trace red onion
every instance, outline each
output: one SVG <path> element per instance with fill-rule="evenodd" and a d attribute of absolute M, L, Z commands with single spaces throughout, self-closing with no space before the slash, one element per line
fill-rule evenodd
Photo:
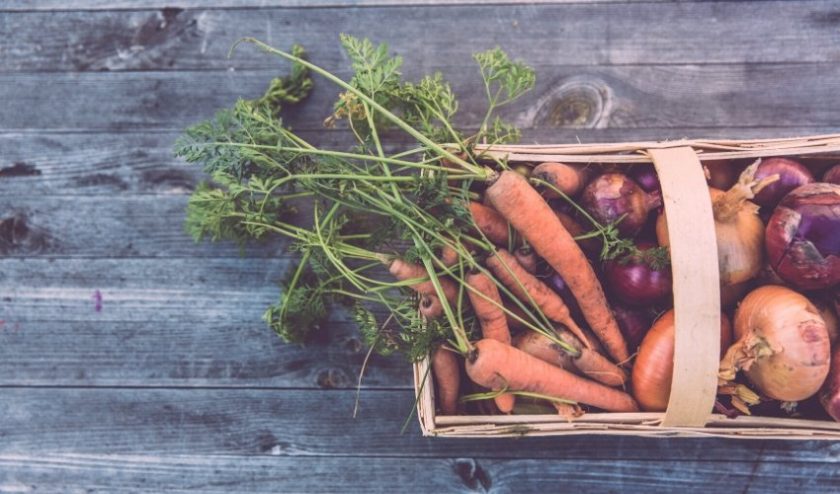
<path fill-rule="evenodd" d="M 791 159 L 775 157 L 762 160 L 757 169 L 754 177 L 758 180 L 778 174 L 780 179 L 771 183 L 755 194 L 753 202 L 765 208 L 774 208 L 785 195 L 799 186 L 814 182 L 814 177 L 810 170 L 800 163 Z"/>
<path fill-rule="evenodd" d="M 797 188 L 784 198 L 774 212 L 767 225 L 765 238 L 768 261 L 780 278 L 790 285 L 801 290 L 811 290 L 828 288 L 840 282 L 840 185 L 820 183 L 812 183 Z"/>
<path fill-rule="evenodd" d="M 644 253 L 655 247 L 649 244 L 640 244 L 639 249 L 643 254 L 631 255 L 621 259 L 608 261 L 604 265 L 604 284 L 617 300 L 627 305 L 639 307 L 653 305 L 664 301 L 671 295 L 672 287 L 672 279 L 670 265 L 658 266 L 645 257 Z"/>
<path fill-rule="evenodd" d="M 840 164 L 837 164 L 827 170 L 822 177 L 822 182 L 836 184 L 840 185 Z"/>
<path fill-rule="evenodd" d="M 618 230 L 624 237 L 634 237 L 644 225 L 648 217 L 648 213 L 661 205 L 661 196 L 656 193 L 647 193 L 632 179 L 620 173 L 607 173 L 598 177 L 586 186 L 582 194 L 581 200 L 583 208 L 597 220 L 604 225 L 615 222 L 622 218 L 617 225 Z"/>
<path fill-rule="evenodd" d="M 547 278 L 546 282 L 555 292 L 559 294 L 569 309 L 570 315 L 574 320 L 578 321 L 585 320 L 577 302 L 569 287 L 560 275 L 552 271 L 552 274 Z"/>
<path fill-rule="evenodd" d="M 827 377 L 819 395 L 820 401 L 826 412 L 836 421 L 840 422 L 840 347 L 834 349 L 831 359 L 831 365 L 828 377 Z"/>
<path fill-rule="evenodd" d="M 708 173 L 708 182 L 711 187 L 722 190 L 726 190 L 733 186 L 738 180 L 740 174 L 744 167 L 736 164 L 728 160 L 704 160 L 703 164 Z"/>
<path fill-rule="evenodd" d="M 651 193 L 660 192 L 660 183 L 655 168 L 651 165 L 633 165 L 629 174 L 638 185 L 645 191 Z"/>
<path fill-rule="evenodd" d="M 649 310 L 643 309 L 626 307 L 616 304 L 611 304 L 613 313 L 621 331 L 627 342 L 628 348 L 631 353 L 636 350 L 651 326 L 652 320 L 652 315 Z"/>

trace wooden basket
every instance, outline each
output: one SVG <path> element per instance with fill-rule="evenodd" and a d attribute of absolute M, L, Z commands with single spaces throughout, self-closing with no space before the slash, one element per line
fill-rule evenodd
<path fill-rule="evenodd" d="M 733 419 L 712 413 L 717 386 L 720 338 L 719 332 L 702 330 L 719 324 L 720 302 L 717 252 L 711 204 L 701 161 L 743 159 L 776 156 L 798 157 L 802 159 L 840 159 L 840 138 L 839 134 L 799 138 L 742 141 L 694 140 L 580 145 L 520 145 L 496 146 L 485 150 L 486 154 L 505 159 L 512 163 L 557 161 L 568 163 L 653 163 L 659 176 L 670 236 L 675 316 L 675 357 L 670 399 L 665 413 L 591 413 L 570 421 L 555 415 L 436 416 L 434 394 L 428 359 L 414 364 L 414 380 L 420 424 L 424 435 L 467 437 L 592 434 L 659 436 L 717 436 L 747 438 L 840 439 L 840 422 L 743 416 Z"/>

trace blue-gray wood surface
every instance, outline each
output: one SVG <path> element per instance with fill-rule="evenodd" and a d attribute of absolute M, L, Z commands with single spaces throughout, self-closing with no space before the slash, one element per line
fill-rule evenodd
<path fill-rule="evenodd" d="M 276 299 L 290 260 L 282 242 L 240 250 L 231 245 L 194 244 L 182 231 L 183 207 L 202 174 L 172 158 L 170 149 L 179 130 L 242 97 L 255 97 L 283 65 L 249 48 L 228 59 L 227 50 L 238 37 L 255 36 L 283 48 L 296 41 L 305 44 L 315 62 L 347 75 L 348 65 L 338 46 L 338 33 L 347 32 L 389 42 L 405 58 L 408 77 L 440 69 L 463 95 L 462 127 L 475 126 L 481 109 L 470 53 L 499 45 L 538 68 L 538 88 L 506 114 L 525 129 L 525 141 L 586 142 L 693 137 L 771 137 L 840 131 L 840 1 L 735 2 L 573 1 L 554 3 L 448 1 L 320 0 L 311 3 L 295 0 L 120 0 L 0 1 L 0 492 L 492 492 L 621 491 L 832 492 L 840 491 L 840 443 L 610 437 L 561 437 L 512 440 L 423 439 L 413 418 L 406 433 L 399 432 L 412 407 L 410 368 L 401 358 L 373 358 L 363 382 L 358 418 L 352 418 L 356 379 L 366 352 L 351 326 L 336 315 L 323 339 L 305 348 L 283 345 L 259 320 L 264 307 Z M 337 90 L 320 79 L 310 101 L 293 115 L 292 125 L 320 145 L 341 145 L 345 139 L 320 127 Z"/>

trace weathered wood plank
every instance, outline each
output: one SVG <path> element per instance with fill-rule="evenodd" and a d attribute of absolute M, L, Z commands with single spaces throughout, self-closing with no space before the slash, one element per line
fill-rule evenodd
<path fill-rule="evenodd" d="M 563 461 L 524 459 L 477 459 L 469 457 L 446 459 L 406 458 L 295 458 L 263 456 L 246 459 L 234 456 L 184 455 L 138 455 L 13 454 L 0 456 L 0 489 L 10 492 L 137 492 L 141 493 L 174 492 L 227 493 L 233 491 L 256 493 L 269 492 L 337 492 L 392 493 L 396 488 L 416 493 L 464 492 L 503 492 L 534 493 L 553 492 L 561 485 L 564 492 L 610 493 L 621 492 L 671 493 L 678 490 L 695 489 L 741 492 L 779 492 L 784 491 L 835 492 L 838 475 L 834 464 L 700 461 L 677 462 L 670 459 L 655 461 L 626 460 L 619 463 L 604 461 Z"/>
<path fill-rule="evenodd" d="M 130 454 L 163 455 L 186 454 L 220 455 L 335 456 L 416 457 L 537 458 L 590 461 L 653 460 L 657 468 L 669 461 L 686 463 L 687 470 L 693 461 L 743 465 L 795 461 L 831 466 L 832 475 L 839 475 L 840 444 L 831 442 L 701 439 L 679 439 L 589 436 L 479 440 L 422 438 L 414 418 L 405 434 L 399 433 L 414 401 L 411 390 L 366 390 L 362 393 L 358 418 L 352 418 L 355 395 L 353 390 L 224 389 L 4 388 L 0 411 L 0 455 L 59 454 Z"/>
<path fill-rule="evenodd" d="M 327 325 L 318 339 L 304 346 L 284 344 L 262 321 L 231 322 L 218 316 L 189 322 L 165 321 L 136 321 L 132 322 L 106 321 L 21 321 L 5 320 L 0 326 L 0 386 L 166 386 L 189 387 L 199 386 L 301 388 L 355 388 L 367 350 L 353 325 L 339 321 Z M 401 355 L 388 358 L 372 356 L 366 366 L 363 388 L 411 388 L 411 365 Z"/>
<path fill-rule="evenodd" d="M 730 127 L 764 127 L 835 126 L 840 117 L 840 106 L 835 104 L 840 64 L 737 64 L 731 65 L 585 66 L 540 67 L 536 90 L 505 112 L 522 128 L 605 128 Z M 222 72 L 143 72 L 55 74 L 0 74 L 0 87 L 7 87 L 4 104 L 0 108 L 0 132 L 26 129 L 61 130 L 176 130 L 212 115 L 217 109 L 231 105 L 238 97 L 254 97 L 260 94 L 275 71 Z M 442 68 L 460 96 L 463 110 L 455 123 L 463 127 L 477 126 L 483 116 L 483 94 L 474 90 L 478 81 L 475 73 L 450 67 Z M 321 80 L 303 110 L 290 112 L 288 120 L 296 129 L 321 130 L 323 118 L 328 115 L 337 91 Z M 405 70 L 413 77 L 420 66 Z"/>
<path fill-rule="evenodd" d="M 356 8 L 357 2 L 349 2 L 342 7 L 221 10 L 184 10 L 168 3 L 159 10 L 48 13 L 42 12 L 4 14 L 0 29 L 0 71 L 188 70 L 274 68 L 277 61 L 253 51 L 243 51 L 230 61 L 227 56 L 230 46 L 240 37 L 253 36 L 285 49 L 296 41 L 309 48 L 316 63 L 332 67 L 347 65 L 338 43 L 338 33 L 345 32 L 388 42 L 395 51 L 406 56 L 410 63 L 430 65 L 444 52 L 449 63 L 469 63 L 471 53 L 498 45 L 536 65 L 588 64 L 818 62 L 840 61 L 837 9 L 830 2 L 808 1 L 684 3 L 534 4 L 507 5 L 488 8 L 456 4 L 428 6 L 397 5 L 375 8 Z M 468 38 L 462 35 L 464 24 L 482 27 L 471 30 Z M 766 32 L 766 22 L 773 22 L 772 36 Z"/>
<path fill-rule="evenodd" d="M 0 198 L 0 254 L 4 257 L 83 257 L 87 258 L 184 257 L 283 257 L 288 244 L 288 239 L 268 235 L 264 241 L 253 243 L 242 250 L 232 241 L 215 242 L 207 241 L 196 243 L 184 227 L 188 199 L 186 195 L 93 196 L 73 195 L 54 197 L 39 197 L 13 195 Z"/>
<path fill-rule="evenodd" d="M 277 301 L 280 293 L 279 283 L 290 267 L 289 259 L 50 259 L 36 258 L 22 259 L 0 258 L 0 319 L 9 323 L 36 321 L 91 321 L 167 323 L 173 322 L 198 324 L 202 321 L 261 324 L 260 317 L 267 306 Z M 102 298 L 100 310 L 96 310 L 96 293 Z"/>
<path fill-rule="evenodd" d="M 197 166 L 187 165 L 172 157 L 171 149 L 178 132 L 147 133 L 142 132 L 106 133 L 0 133 L 0 197 L 15 198 L 50 195 L 88 196 L 115 195 L 123 196 L 136 194 L 171 195 L 185 194 L 206 177 Z M 827 134 L 840 131 L 840 126 L 819 127 L 797 126 L 798 127 L 698 128 L 685 127 L 632 129 L 611 128 L 599 129 L 573 128 L 548 128 L 526 129 L 523 133 L 522 143 L 564 143 L 575 142 L 590 143 L 647 140 L 671 140 L 685 138 L 764 138 Z M 303 137 L 312 143 L 331 149 L 345 150 L 353 144 L 349 131 L 324 129 L 300 132 Z M 227 255 L 218 247 L 212 247 L 216 255 Z M 1 209 L 0 217 L 10 215 L 10 209 Z M 157 228 L 170 229 L 174 225 L 158 225 Z M 396 134 L 387 137 L 399 140 Z"/>
<path fill-rule="evenodd" d="M 263 9 L 276 8 L 316 8 L 339 7 L 343 8 L 364 7 L 381 7 L 415 5 L 425 6 L 468 5 L 474 4 L 503 6 L 523 4 L 553 4 L 560 3 L 583 4 L 650 2 L 668 2 L 673 0 L 466 0 L 295 0 L 214 0 L 210 5 L 204 0 L 157 0 L 151 1 L 129 0 L 75 0 L 71 1 L 53 0 L 6 0 L 0 8 L 0 12 L 66 11 L 109 10 L 146 10 L 151 8 L 220 9 L 259 8 Z"/>

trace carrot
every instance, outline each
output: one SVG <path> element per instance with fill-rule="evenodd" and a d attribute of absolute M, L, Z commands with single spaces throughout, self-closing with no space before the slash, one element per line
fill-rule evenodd
<path fill-rule="evenodd" d="M 505 312 L 506 320 L 507 324 L 510 329 L 515 331 L 525 329 L 526 325 L 519 320 L 529 321 L 529 317 L 517 304 L 507 303 L 506 302 L 505 307 L 508 312 Z M 516 315 L 519 319 L 518 319 L 509 313 Z"/>
<path fill-rule="evenodd" d="M 426 306 L 424 315 L 429 318 L 434 318 L 439 317 L 442 312 L 442 306 L 439 300 L 435 304 L 435 301 L 438 297 L 432 281 L 427 279 L 429 274 L 424 267 L 413 263 L 407 262 L 401 259 L 395 259 L 390 262 L 389 269 L 390 273 L 396 278 L 401 281 L 410 280 L 420 280 L 426 278 L 426 281 L 421 281 L 409 285 L 412 289 L 420 295 Z M 458 290 L 455 284 L 452 280 L 445 278 L 439 278 L 440 284 L 447 299 L 450 303 L 454 303 L 457 297 Z M 423 311 L 423 305 L 421 302 L 421 311 Z"/>
<path fill-rule="evenodd" d="M 533 331 L 528 331 L 518 338 L 515 346 L 525 352 L 544 361 L 572 372 L 581 374 L 609 386 L 616 387 L 624 386 L 628 379 L 628 375 L 626 371 L 612 363 L 605 357 L 590 349 L 584 348 L 574 335 L 567 331 L 558 331 L 559 338 L 580 351 L 580 355 L 576 357 L 571 356 L 558 345 L 545 336 Z"/>
<path fill-rule="evenodd" d="M 474 290 L 467 290 L 470 301 L 481 327 L 483 337 L 493 339 L 509 345 L 511 344 L 511 337 L 502 305 L 502 301 L 497 287 L 493 280 L 485 274 L 480 272 L 467 274 L 465 281 Z M 515 404 L 515 398 L 513 394 L 505 393 L 494 399 L 499 410 L 505 413 L 511 413 Z"/>
<path fill-rule="evenodd" d="M 532 172 L 532 177 L 541 179 L 550 183 L 565 194 L 569 196 L 577 195 L 583 188 L 587 181 L 588 175 L 584 167 L 577 165 L 570 165 L 553 162 L 546 162 L 535 167 Z M 548 190 L 544 193 L 548 197 L 559 197 L 554 191 Z"/>
<path fill-rule="evenodd" d="M 507 219 L 529 244 L 568 284 L 590 326 L 604 344 L 609 354 L 618 362 L 625 362 L 629 357 L 626 343 L 608 305 L 602 288 L 591 265 L 580 248 L 539 193 L 519 174 L 509 171 L 503 171 L 495 182 L 485 191 L 497 211 Z"/>
<path fill-rule="evenodd" d="M 638 412 L 638 406 L 631 396 L 623 392 L 575 375 L 536 358 L 516 348 L 491 339 L 482 339 L 475 343 L 475 352 L 467 358 L 466 369 L 468 376 L 479 385 L 494 389 L 508 388 L 517 391 L 526 391 L 589 405 L 613 412 Z"/>
<path fill-rule="evenodd" d="M 514 255 L 517 260 L 528 273 L 536 274 L 537 268 L 537 257 L 533 250 L 528 247 L 520 247 L 514 251 Z"/>
<path fill-rule="evenodd" d="M 530 297 L 548 319 L 566 325 L 587 347 L 591 346 L 580 328 L 570 315 L 569 310 L 560 296 L 544 283 L 528 272 L 520 265 L 514 256 L 504 249 L 499 249 L 495 254 L 487 259 L 487 265 L 501 282 L 511 290 L 518 298 L 527 303 Z"/>
<path fill-rule="evenodd" d="M 559 402 L 552 403 L 557 411 L 559 416 L 568 421 L 570 421 L 583 415 L 584 413 L 580 406 L 572 404 Z"/>
<path fill-rule="evenodd" d="M 440 408 L 443 415 L 456 415 L 460 383 L 460 367 L 457 361 L 456 353 L 439 346 L 433 351 L 431 360 L 432 366 L 432 372 L 436 385 Z"/>
<path fill-rule="evenodd" d="M 508 222 L 497 212 L 491 208 L 475 201 L 471 201 L 469 207 L 473 220 L 478 230 L 484 234 L 492 243 L 502 246 L 507 245 L 509 233 Z"/>
<path fill-rule="evenodd" d="M 440 256 L 441 261 L 445 266 L 450 267 L 454 265 L 458 262 L 459 257 L 457 251 L 453 248 L 445 244 L 441 249 Z"/>

